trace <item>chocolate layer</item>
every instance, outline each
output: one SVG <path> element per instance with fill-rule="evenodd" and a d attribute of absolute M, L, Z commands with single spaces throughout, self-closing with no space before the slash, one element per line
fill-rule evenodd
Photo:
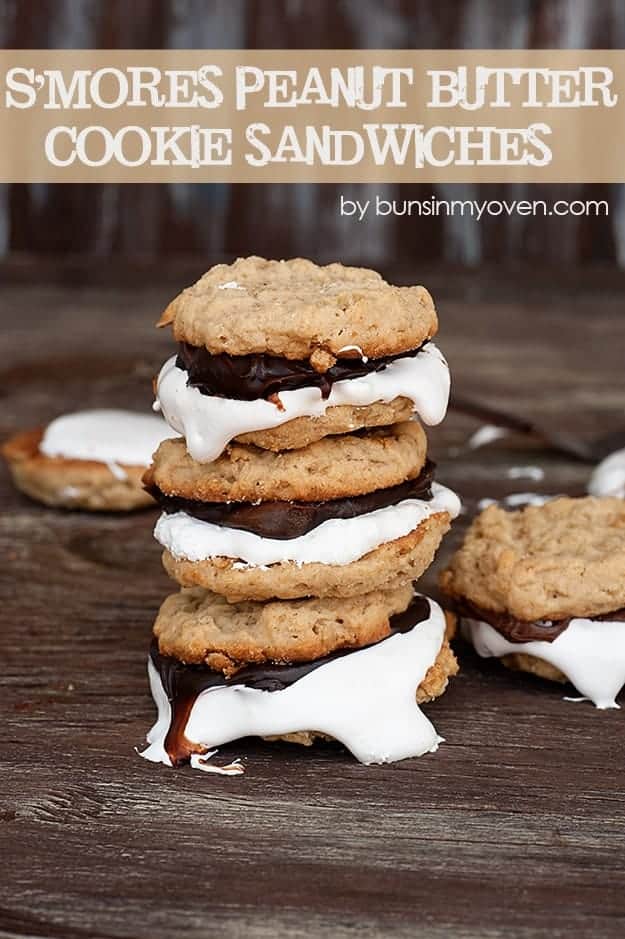
<path fill-rule="evenodd" d="M 482 609 L 465 598 L 461 600 L 455 599 L 451 605 L 459 615 L 488 623 L 509 641 L 515 643 L 523 643 L 533 641 L 540 641 L 553 642 L 569 625 L 571 620 L 580 617 L 570 617 L 559 620 L 547 620 L 525 621 L 517 619 L 509 614 Z M 625 607 L 613 612 L 584 618 L 596 621 L 625 621 Z"/>
<path fill-rule="evenodd" d="M 360 358 L 341 358 L 326 372 L 318 373 L 308 360 L 292 360 L 268 354 L 253 354 L 238 356 L 223 354 L 212 355 L 206 348 L 195 347 L 183 342 L 179 346 L 176 365 L 188 372 L 188 384 L 199 389 L 202 394 L 249 401 L 262 398 L 267 399 L 283 391 L 307 387 L 319 387 L 324 398 L 328 397 L 335 382 L 359 377 L 383 370 L 389 364 L 399 358 L 416 355 L 424 346 L 392 356 L 364 361 Z"/>
<path fill-rule="evenodd" d="M 329 662 L 359 650 L 350 649 L 339 650 L 316 660 L 304 663 L 275 665 L 270 663 L 246 666 L 229 678 L 202 665 L 186 665 L 172 657 L 161 655 L 155 638 L 150 646 L 150 659 L 159 675 L 172 709 L 170 725 L 165 741 L 165 749 L 175 767 L 189 761 L 191 753 L 202 753 L 204 748 L 188 740 L 184 733 L 195 700 L 201 692 L 213 688 L 243 685 L 254 689 L 272 692 L 283 690 L 313 671 Z M 390 634 L 408 632 L 416 625 L 428 619 L 430 614 L 430 604 L 426 597 L 415 597 L 407 609 L 402 613 L 393 615 L 389 621 Z"/>
<path fill-rule="evenodd" d="M 318 502 L 286 501 L 270 501 L 258 503 L 210 503 L 165 495 L 157 486 L 151 486 L 148 490 L 166 513 L 184 512 L 195 518 L 221 526 L 249 531 L 262 537 L 283 540 L 295 538 L 305 534 L 329 519 L 349 519 L 396 504 L 406 499 L 430 500 L 432 496 L 431 486 L 435 464 L 428 460 L 419 476 L 392 487 L 353 497 Z"/>

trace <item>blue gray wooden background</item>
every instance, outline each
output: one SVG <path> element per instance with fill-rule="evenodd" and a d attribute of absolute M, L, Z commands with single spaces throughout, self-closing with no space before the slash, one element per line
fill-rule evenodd
<path fill-rule="evenodd" d="M 477 264 L 572 266 L 599 264 L 625 268 L 625 186 L 386 186 L 381 193 L 385 198 L 484 198 L 609 199 L 610 218 L 495 219 L 479 223 L 468 218 L 410 219 L 374 219 L 360 226 L 339 217 L 336 209 L 339 192 L 367 199 L 369 188 L 302 185 L 216 186 L 206 185 L 0 186 L 0 261 L 46 256 L 47 260 L 72 257 L 97 264 L 106 259 L 157 263 L 163 258 L 200 256 L 209 258 L 252 251 L 273 256 L 304 254 L 321 259 L 338 257 L 383 265 L 407 263 L 416 258 L 469 266 Z M 625 44 L 625 0 L 0 0 L 0 43 L 11 48 L 275 48 L 279 47 L 384 48 L 623 48 Z"/>

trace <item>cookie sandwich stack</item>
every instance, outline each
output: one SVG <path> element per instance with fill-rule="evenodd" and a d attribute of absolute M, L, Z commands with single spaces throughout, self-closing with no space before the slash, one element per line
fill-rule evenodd
<path fill-rule="evenodd" d="M 435 750 L 440 738 L 417 704 L 439 696 L 458 667 L 449 647 L 444 614 L 434 602 L 415 593 L 413 584 L 428 567 L 460 504 L 454 493 L 434 481 L 422 422 L 436 425 L 445 415 L 449 391 L 448 365 L 432 341 L 438 324 L 431 298 L 423 287 L 392 287 L 373 271 L 334 264 L 322 267 L 301 259 L 277 262 L 254 257 L 215 267 L 170 304 L 158 325 L 172 325 L 179 350 L 164 365 L 157 380 L 157 407 L 182 437 L 162 442 L 145 477 L 146 486 L 164 509 L 154 532 L 164 549 L 163 566 L 182 589 L 165 600 L 156 619 L 149 661 L 150 683 L 159 713 L 143 756 L 175 766 L 188 760 L 197 768 L 214 769 L 208 758 L 219 745 L 251 734 L 309 744 L 318 736 L 339 739 L 362 763 L 387 762 Z"/>

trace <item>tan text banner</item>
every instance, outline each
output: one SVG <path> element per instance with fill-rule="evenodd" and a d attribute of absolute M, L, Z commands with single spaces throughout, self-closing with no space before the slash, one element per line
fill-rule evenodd
<path fill-rule="evenodd" d="M 0 51 L 0 182 L 625 182 L 625 51 L 308 50 L 4 51 Z"/>

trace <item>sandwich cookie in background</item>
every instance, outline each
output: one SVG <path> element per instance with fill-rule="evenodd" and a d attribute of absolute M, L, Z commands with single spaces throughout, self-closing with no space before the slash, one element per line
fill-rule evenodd
<path fill-rule="evenodd" d="M 463 543 L 440 578 L 440 585 L 450 607 L 461 616 L 464 635 L 470 640 L 481 657 L 498 657 L 506 666 L 556 681 L 572 683 L 581 695 L 600 708 L 616 707 L 615 700 L 625 681 L 625 502 L 619 498 L 558 498 L 544 504 L 509 513 L 492 505 L 474 520 Z"/>
<path fill-rule="evenodd" d="M 441 694 L 457 668 L 444 615 L 435 603 L 415 592 L 414 582 L 425 572 L 460 506 L 457 495 L 435 481 L 421 420 L 435 424 L 444 418 L 449 392 L 449 368 L 430 341 L 438 326 L 430 295 L 421 287 L 393 288 L 374 272 L 333 264 L 323 268 L 302 259 L 277 263 L 254 257 L 215 267 L 169 306 L 161 322 L 172 322 L 180 351 L 162 368 L 157 385 L 157 405 L 182 438 L 163 441 L 145 475 L 145 487 L 163 508 L 155 529 L 166 570 L 182 589 L 164 601 L 156 619 L 149 661 L 150 686 L 159 712 L 144 756 L 153 761 L 219 771 L 210 758 L 219 745 L 251 735 L 308 744 L 319 737 L 339 740 L 363 763 L 389 762 L 434 751 L 441 739 L 418 705 Z"/>
<path fill-rule="evenodd" d="M 449 370 L 432 339 L 438 327 L 433 301 L 424 287 L 398 287 L 388 284 L 374 271 L 335 264 L 320 267 L 307 260 L 271 261 L 251 256 L 228 265 L 217 265 L 170 304 L 158 325 L 171 325 L 179 350 L 164 364 L 157 381 L 156 404 L 172 427 L 185 436 L 189 454 L 200 463 L 215 459 L 232 439 L 277 451 L 302 447 L 329 434 L 340 434 L 364 427 L 383 426 L 406 420 L 415 412 L 427 424 L 438 424 L 445 415 L 449 392 Z"/>
<path fill-rule="evenodd" d="M 126 511 L 153 505 L 153 500 L 143 487 L 142 477 L 161 441 L 178 435 L 162 419 L 153 415 L 113 409 L 97 409 L 64 415 L 54 420 L 46 427 L 16 434 L 3 445 L 2 450 L 16 487 L 30 497 L 49 506 L 94 511 Z"/>

